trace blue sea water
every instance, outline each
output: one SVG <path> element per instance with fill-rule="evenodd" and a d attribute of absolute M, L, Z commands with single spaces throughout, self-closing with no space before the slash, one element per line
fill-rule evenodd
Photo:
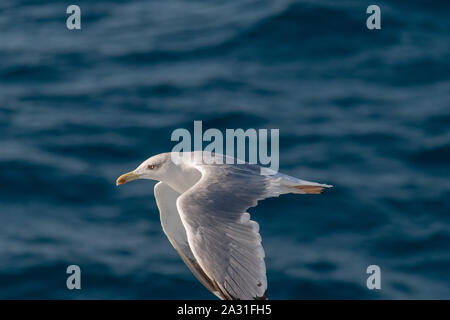
<path fill-rule="evenodd" d="M 214 299 L 190 273 L 162 233 L 151 181 L 136 181 L 118 189 L 114 183 L 117 176 L 132 169 L 149 156 L 172 149 L 170 134 L 176 128 L 192 129 L 194 120 L 202 120 L 206 128 L 280 128 L 280 171 L 304 179 L 333 184 L 336 188 L 319 196 L 287 195 L 263 201 L 249 212 L 259 224 L 265 250 L 269 299 L 418 299 L 450 299 L 450 1 L 380 1 L 382 30 L 369 31 L 366 27 L 368 1 L 353 0 L 337 1 L 241 0 L 75 1 L 82 11 L 82 30 L 70 31 L 65 26 L 67 1 L 1 0 L 0 5 L 0 299 L 30 299 Z M 66 289 L 66 268 L 75 263 L 82 269 L 82 290 Z M 381 267 L 382 290 L 368 290 L 366 268 L 373 263 Z"/>

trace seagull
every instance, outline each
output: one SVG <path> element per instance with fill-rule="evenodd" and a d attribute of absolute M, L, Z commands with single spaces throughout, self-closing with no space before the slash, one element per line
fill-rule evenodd
<path fill-rule="evenodd" d="M 266 171 L 262 174 L 263 167 L 234 159 L 228 156 L 204 151 L 172 152 L 159 154 L 147 159 L 134 170 L 119 177 L 116 182 L 118 186 L 137 179 L 149 179 L 159 181 L 154 188 L 154 194 L 160 214 L 161 225 L 165 234 L 184 262 L 197 279 L 210 291 L 222 300 L 265 300 L 267 288 L 266 268 L 264 260 L 265 254 L 261 242 L 258 223 L 250 219 L 248 209 L 257 205 L 258 200 L 289 193 L 300 194 L 319 194 L 324 189 L 333 186 L 303 180 L 279 173 Z"/>

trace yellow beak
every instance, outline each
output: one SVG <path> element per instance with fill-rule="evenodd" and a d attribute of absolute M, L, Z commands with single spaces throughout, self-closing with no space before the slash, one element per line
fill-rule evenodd
<path fill-rule="evenodd" d="M 137 175 L 133 172 L 129 172 L 122 175 L 116 180 L 116 186 L 118 186 L 122 184 L 124 184 L 130 181 L 135 180 L 139 178 L 139 175 Z"/>

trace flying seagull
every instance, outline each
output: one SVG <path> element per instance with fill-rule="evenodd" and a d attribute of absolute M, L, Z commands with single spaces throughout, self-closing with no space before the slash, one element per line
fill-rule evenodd
<path fill-rule="evenodd" d="M 228 300 L 237 299 L 243 300 L 266 299 L 267 282 L 263 248 L 258 223 L 252 220 L 247 212 L 249 208 L 258 205 L 256 201 L 286 193 L 307 194 L 318 194 L 324 189 L 333 186 L 303 180 L 275 172 L 271 175 L 262 174 L 262 167 L 252 164 L 229 161 L 231 157 L 200 151 L 193 151 L 174 158 L 174 153 L 162 153 L 147 159 L 134 170 L 119 177 L 116 182 L 116 186 L 138 179 L 158 180 L 154 192 L 164 233 L 190 270 L 203 285 L 220 299 Z M 224 161 L 217 161 L 218 157 Z"/>

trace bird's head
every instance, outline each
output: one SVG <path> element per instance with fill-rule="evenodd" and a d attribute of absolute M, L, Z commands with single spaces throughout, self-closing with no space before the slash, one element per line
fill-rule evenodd
<path fill-rule="evenodd" d="M 119 177 L 116 181 L 117 186 L 121 185 L 133 180 L 140 179 L 148 179 L 161 181 L 166 174 L 170 168 L 170 157 L 168 153 L 162 153 L 149 158 L 143 162 L 134 170 L 130 172 L 124 174 Z"/>

